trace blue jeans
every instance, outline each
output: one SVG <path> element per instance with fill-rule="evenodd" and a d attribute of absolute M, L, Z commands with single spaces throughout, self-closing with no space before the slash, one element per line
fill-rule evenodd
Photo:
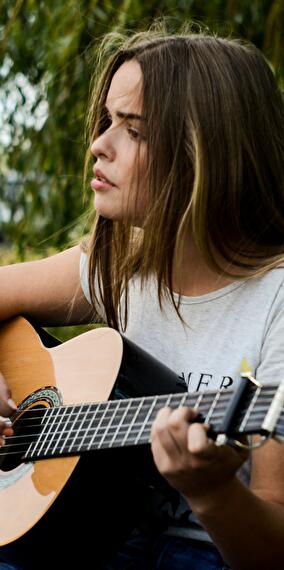
<path fill-rule="evenodd" d="M 226 570 L 230 569 L 224 562 L 220 554 L 214 546 L 200 541 L 190 540 L 186 538 L 165 535 L 161 535 L 155 538 L 142 534 L 135 535 L 123 545 L 118 553 L 115 557 L 105 568 L 105 570 Z"/>
<path fill-rule="evenodd" d="M 138 534 L 132 536 L 120 549 L 113 559 L 106 565 L 101 566 L 100 562 L 96 559 L 96 555 L 90 544 L 86 544 L 86 549 L 89 550 L 89 559 L 94 570 L 229 570 L 229 568 L 224 562 L 217 549 L 213 545 L 184 538 L 165 535 L 160 535 L 156 537 L 142 534 Z M 20 570 L 21 566 L 15 564 L 2 561 L 0 556 L 0 570 Z M 69 570 L 77 570 L 78 564 L 74 559 L 74 565 L 68 566 Z M 24 568 L 29 568 L 29 565 L 24 565 Z"/>

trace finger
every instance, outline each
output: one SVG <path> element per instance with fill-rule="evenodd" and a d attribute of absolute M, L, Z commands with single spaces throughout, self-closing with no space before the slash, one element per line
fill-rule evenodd
<path fill-rule="evenodd" d="M 199 413 L 195 410 L 191 408 L 185 407 L 181 407 L 172 411 L 169 418 L 170 425 L 174 428 L 176 428 L 183 423 L 190 423 L 194 422 L 199 415 Z"/>
<path fill-rule="evenodd" d="M 152 446 L 158 447 L 164 449 L 168 455 L 179 454 L 181 451 L 176 441 L 171 432 L 169 424 L 169 420 L 172 413 L 171 409 L 167 407 L 160 409 L 153 424 L 151 432 L 151 436 Z"/>
<path fill-rule="evenodd" d="M 189 426 L 187 434 L 187 446 L 190 453 L 201 459 L 210 460 L 216 458 L 218 453 L 218 449 L 210 438 L 209 439 L 207 434 L 208 430 L 208 427 L 204 425 L 196 423 L 194 423 Z"/>
<path fill-rule="evenodd" d="M 5 419 L 0 421 L 0 447 L 3 447 L 6 443 L 6 437 L 12 436 L 14 432 L 13 433 L 13 429 L 9 420 L 8 420 Z"/>
<path fill-rule="evenodd" d="M 14 433 L 13 428 L 11 426 L 8 426 L 4 427 L 2 434 L 7 437 L 12 436 Z"/>
<path fill-rule="evenodd" d="M 174 439 L 181 453 L 187 449 L 187 435 L 189 424 L 195 420 L 197 413 L 193 410 L 188 408 L 182 407 L 183 408 L 178 408 L 172 411 L 168 418 L 168 428 L 170 433 Z"/>
<path fill-rule="evenodd" d="M 187 448 L 187 438 L 188 424 L 196 419 L 199 414 L 193 409 L 187 407 L 183 407 L 172 410 L 169 406 L 161 409 L 158 413 L 152 429 L 152 437 L 155 437 L 155 433 L 156 433 L 165 449 L 170 454 L 174 453 L 173 445 L 180 454 Z"/>
<path fill-rule="evenodd" d="M 6 417 L 7 416 L 11 415 L 13 412 L 17 410 L 17 406 L 11 397 L 11 392 L 3 375 L 0 372 L 0 414 Z"/>
<path fill-rule="evenodd" d="M 1 435 L 10 436 L 14 434 L 11 422 L 8 418 L 1 417 L 0 420 L 0 433 Z"/>

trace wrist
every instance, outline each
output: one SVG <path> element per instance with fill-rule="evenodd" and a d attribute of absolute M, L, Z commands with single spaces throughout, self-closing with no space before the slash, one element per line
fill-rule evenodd
<path fill-rule="evenodd" d="M 185 496 L 185 498 L 196 515 L 201 518 L 206 515 L 213 515 L 224 510 L 224 505 L 229 505 L 236 496 L 240 485 L 242 485 L 238 478 L 234 475 L 232 478 L 218 486 L 211 489 L 207 492 L 197 497 Z"/>

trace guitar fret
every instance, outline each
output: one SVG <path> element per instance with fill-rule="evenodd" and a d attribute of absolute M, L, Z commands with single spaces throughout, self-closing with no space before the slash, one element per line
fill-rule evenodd
<path fill-rule="evenodd" d="M 143 407 L 145 400 L 145 398 L 144 397 L 141 401 L 140 405 L 139 405 L 130 425 L 126 432 L 122 441 L 124 441 L 126 440 L 131 429 L 131 428 L 134 424 L 138 418 L 141 411 L 143 410 L 144 413 Z M 120 435 L 120 434 L 121 433 L 117 434 Z M 142 427 L 141 429 L 143 429 Z"/>
<path fill-rule="evenodd" d="M 68 446 L 68 440 L 73 437 L 72 436 L 72 428 L 74 424 L 73 416 L 74 414 L 76 419 L 76 410 L 75 406 L 70 407 L 72 408 L 67 409 L 67 411 L 66 415 L 67 419 L 66 423 L 63 427 L 63 430 L 61 430 L 59 440 L 58 439 L 56 443 L 57 447 L 60 439 L 61 441 L 61 447 L 59 447 L 59 453 L 63 453 L 66 452 L 66 443 Z M 48 446 L 48 444 L 45 453 L 46 454 Z M 62 438 L 63 435 L 63 440 Z"/>
<path fill-rule="evenodd" d="M 105 438 L 96 447 L 110 447 L 116 444 L 123 446 L 127 444 L 130 445 L 137 445 L 140 441 L 141 437 L 143 438 L 145 430 L 151 431 L 151 426 L 148 425 L 152 415 L 156 414 L 159 409 L 168 405 L 178 407 L 183 405 L 188 396 L 186 392 L 182 397 L 174 395 L 165 396 L 165 401 L 161 401 L 160 397 L 155 397 L 150 406 L 147 402 L 148 411 L 143 405 L 145 401 L 145 398 L 142 399 L 130 423 L 126 424 L 119 424 L 119 430 L 115 429 L 113 436 L 109 441 L 106 434 Z M 142 410 L 142 424 L 137 421 L 141 412 Z M 95 439 L 100 438 L 100 434 L 96 432 L 96 438 L 93 440 L 93 444 L 96 444 Z"/>
<path fill-rule="evenodd" d="M 147 413 L 146 414 L 146 415 L 140 429 L 139 430 L 137 435 L 134 440 L 134 445 L 137 445 L 140 440 L 140 438 L 143 433 L 144 428 L 145 424 L 147 424 L 152 413 L 155 405 L 155 400 L 153 399 L 152 403 L 151 403 Z"/>
<path fill-rule="evenodd" d="M 115 426 L 115 430 L 110 441 L 108 443 L 110 448 L 111 447 L 112 447 L 119 429 L 122 425 L 124 420 L 131 408 L 132 401 L 130 400 L 129 399 L 128 404 L 123 411 L 123 413 L 121 416 L 119 423 Z M 111 423 L 108 429 L 107 427 L 107 429 L 105 435 L 105 440 L 107 440 L 108 430 L 109 428 L 111 431 Z M 98 446 L 98 448 L 100 448 L 102 443 L 103 443 L 104 439 L 103 438 L 101 442 Z M 121 402 L 120 400 L 119 403 Z"/>
<path fill-rule="evenodd" d="M 51 437 L 48 441 L 47 444 L 48 444 L 44 454 L 46 455 L 46 454 L 51 447 L 52 444 L 55 438 L 58 431 L 58 429 L 60 425 L 60 420 L 56 425 L 57 416 L 58 418 L 59 414 L 60 408 L 54 408 L 55 412 L 54 411 L 54 415 L 53 422 L 51 428 L 54 427 L 55 427 L 54 431 Z M 57 410 L 59 411 L 56 412 L 56 409 Z"/>
<path fill-rule="evenodd" d="M 65 417 L 67 408 L 63 408 L 63 413 L 58 414 L 57 417 L 59 416 L 59 421 L 54 432 L 53 443 L 55 439 L 56 441 L 56 437 L 59 433 L 59 436 L 57 440 L 53 446 L 53 449 L 51 449 L 51 454 L 54 455 L 56 451 L 58 443 L 59 442 L 61 437 L 62 437 L 62 432 L 61 428 L 64 417 Z"/>
<path fill-rule="evenodd" d="M 204 394 L 200 393 L 197 398 L 196 402 L 193 408 L 195 410 L 199 410 L 201 402 L 202 402 L 203 398 L 203 395 Z"/>
<path fill-rule="evenodd" d="M 154 400 L 152 409 L 147 419 L 147 424 L 146 422 L 146 418 L 145 418 L 141 429 L 140 432 L 141 433 L 139 441 L 136 439 L 136 444 L 141 443 L 141 439 L 149 444 L 150 440 L 150 435 L 153 422 L 157 415 L 158 411 L 164 407 L 166 407 L 170 406 L 172 395 L 167 395 L 169 396 L 164 396 L 165 400 L 165 401 L 157 396 Z M 146 439 L 145 441 L 146 430 L 147 428 L 149 433 L 148 438 L 146 435 Z M 149 426 L 150 423 L 150 428 Z"/>
<path fill-rule="evenodd" d="M 166 405 L 175 409 L 183 406 L 186 399 L 188 395 L 186 392 L 182 397 L 182 398 L 176 396 L 175 394 L 171 395 L 169 399 L 168 398 L 168 402 Z"/>
<path fill-rule="evenodd" d="M 131 423 L 128 427 L 128 429 L 126 431 L 122 440 L 122 445 L 126 445 L 126 441 L 131 428 L 131 424 L 132 425 Z M 143 423 L 142 425 L 142 430 L 143 428 Z M 156 398 L 155 399 L 156 401 Z"/>
<path fill-rule="evenodd" d="M 64 453 L 68 452 L 71 448 L 70 443 L 68 451 L 65 447 L 69 439 L 73 437 L 72 430 L 76 435 L 76 432 L 74 428 L 76 419 L 78 416 L 78 407 L 76 406 L 69 407 L 55 408 L 53 409 L 58 409 L 62 412 L 56 415 L 53 420 L 52 425 L 55 429 L 53 435 L 44 447 L 44 454 L 54 455 L 57 453 Z M 59 417 L 59 421 L 60 422 L 56 423 L 57 417 Z M 81 405 L 80 407 L 82 410 L 85 405 Z M 75 419 L 72 418 L 75 416 Z"/>
<path fill-rule="evenodd" d="M 92 413 L 92 404 L 89 404 L 86 409 L 85 414 L 83 418 L 80 427 L 78 436 L 79 435 L 80 435 L 84 429 L 84 426 L 83 428 L 85 421 L 87 424 L 88 420 L 88 416 L 91 411 Z M 91 424 L 89 427 L 90 428 L 92 424 L 95 420 L 96 418 L 96 414 L 99 408 L 99 403 L 97 407 L 91 416 L 92 417 Z M 86 433 L 87 435 L 88 428 L 86 428 L 86 432 L 83 436 L 82 440 L 79 445 L 78 448 L 78 452 L 80 452 L 81 448 L 82 443 L 83 444 Z"/>
<path fill-rule="evenodd" d="M 53 426 L 53 422 L 47 421 L 47 422 L 40 434 L 38 440 L 34 449 L 35 449 L 38 454 L 42 452 L 44 445 L 48 437 Z M 55 414 L 56 416 L 57 408 L 52 408 L 52 413 L 51 415 L 51 420 Z M 46 414 L 44 414 L 43 418 L 44 420 L 44 418 Z M 38 449 L 35 448 L 38 447 Z"/>
<path fill-rule="evenodd" d="M 93 404 L 89 404 L 89 405 L 86 411 L 85 416 L 83 419 L 81 428 L 74 442 L 74 446 L 76 443 L 76 450 L 78 453 L 88 448 L 89 443 L 88 442 L 88 437 L 92 437 L 96 429 L 97 431 L 97 425 L 95 422 L 97 421 L 99 414 L 105 412 L 106 405 L 105 401 L 96 405 L 95 408 Z M 91 421 L 88 419 L 90 414 Z M 86 422 L 86 426 L 84 425 Z"/>
<path fill-rule="evenodd" d="M 219 400 L 220 396 L 220 392 L 217 392 L 215 397 L 204 420 L 206 424 L 209 424 L 209 421 Z"/>
<path fill-rule="evenodd" d="M 126 445 L 128 438 L 129 438 L 128 444 L 129 446 L 130 442 L 134 443 L 137 438 L 135 437 L 134 437 L 132 442 L 130 437 L 128 436 L 130 432 L 134 422 L 132 421 L 125 433 L 123 438 L 121 442 L 121 445 Z M 149 416 L 149 420 L 153 414 L 157 415 L 157 411 L 159 410 L 158 400 L 159 396 L 156 396 L 153 400 L 153 404 L 151 412 Z M 159 403 L 161 408 L 165 406 L 168 406 L 170 401 L 170 395 L 169 395 L 165 397 L 165 402 L 162 402 L 162 398 L 161 398 Z M 145 428 L 145 418 L 144 418 L 140 431 L 142 431 L 142 435 Z M 137 423 L 135 427 L 133 428 L 137 427 Z M 134 431 L 135 433 L 135 428 Z"/>
<path fill-rule="evenodd" d="M 112 427 L 114 430 L 119 425 L 123 417 L 128 411 L 132 404 L 133 400 L 128 399 L 126 400 L 118 400 L 114 402 L 110 402 L 110 404 L 106 412 L 102 421 L 101 426 L 108 430 L 109 427 Z"/>
<path fill-rule="evenodd" d="M 141 431 L 140 442 L 142 438 L 145 442 L 145 436 L 144 438 L 146 428 L 148 427 L 149 435 L 151 430 L 151 425 L 149 428 L 149 425 L 145 426 L 145 419 L 142 419 L 141 425 L 136 422 L 134 426 L 134 419 L 129 423 L 124 425 L 120 431 L 116 439 L 116 443 L 123 447 L 127 445 L 133 445 L 137 439 L 135 431 L 137 428 L 139 433 Z M 161 408 L 169 404 L 170 396 L 168 396 L 164 402 L 157 402 L 157 397 L 154 398 L 151 408 L 151 412 L 149 415 L 149 420 L 152 415 L 156 416 L 157 412 L 157 408 L 161 407 Z M 149 443 L 149 438 L 147 438 L 147 443 Z M 160 406 L 156 405 L 159 404 Z"/>
<path fill-rule="evenodd" d="M 64 432 L 64 425 L 63 430 L 60 430 L 60 425 L 62 425 L 62 417 L 60 417 L 60 408 L 53 408 L 47 418 L 47 425 L 49 428 L 42 442 L 42 446 L 38 451 L 38 453 L 45 456 L 53 453 L 54 447 L 58 444 L 58 440 L 62 437 L 62 431 Z M 58 415 L 60 418 L 58 423 L 57 421 Z M 55 430 L 52 433 L 51 430 Z M 64 416 L 64 412 L 62 415 Z"/>
<path fill-rule="evenodd" d="M 184 395 L 181 400 L 180 403 L 179 407 L 184 407 L 188 398 L 188 394 L 187 393 L 185 394 Z"/>
<path fill-rule="evenodd" d="M 51 449 L 51 455 L 53 455 L 56 453 L 58 444 L 59 443 L 64 431 L 64 426 L 62 431 L 61 427 L 64 422 L 64 419 L 68 408 L 64 407 L 66 408 L 63 408 L 63 413 L 59 414 L 58 414 L 60 418 L 58 424 L 57 424 L 53 440 L 54 446 L 53 444 L 53 449 Z M 62 413 L 62 409 L 61 407 L 61 411 Z M 57 437 L 58 434 L 58 439 Z"/>
<path fill-rule="evenodd" d="M 95 436 L 97 432 L 97 431 L 102 423 L 105 415 L 108 410 L 108 409 L 110 402 L 108 402 L 104 409 L 101 417 L 98 423 L 98 426 L 95 428 L 93 436 L 90 441 L 87 448 L 89 451 L 93 443 Z"/>
<path fill-rule="evenodd" d="M 81 427 L 84 422 L 86 415 L 86 411 L 85 414 L 83 412 L 83 417 L 81 421 L 79 427 L 77 424 L 76 428 L 73 438 L 69 446 L 68 450 L 69 452 L 71 451 L 74 444 L 75 444 L 78 433 L 80 433 L 80 431 Z M 72 425 L 70 429 L 70 435 L 72 435 L 72 431 L 75 426 L 76 422 L 78 422 L 80 413 L 82 413 L 84 405 L 81 405 L 78 410 L 75 416 L 75 418 Z"/>

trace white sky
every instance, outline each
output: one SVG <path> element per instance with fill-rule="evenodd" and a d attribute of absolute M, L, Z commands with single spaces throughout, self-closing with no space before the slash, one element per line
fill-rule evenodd
<path fill-rule="evenodd" d="M 45 92 L 45 88 L 44 84 L 38 85 L 35 88 L 22 73 L 18 73 L 13 80 L 6 81 L 5 88 L 0 88 L 0 144 L 7 146 L 11 144 L 14 131 L 14 127 L 11 126 L 8 121 L 11 114 L 14 113 L 14 119 L 19 135 L 24 127 L 34 127 L 37 131 L 41 129 L 47 118 L 48 114 L 48 104 L 46 100 L 42 100 L 40 104 L 33 110 L 33 107 L 40 93 L 44 98 Z M 5 79 L 13 65 L 10 59 L 6 57 L 0 71 L 0 77 Z"/>

